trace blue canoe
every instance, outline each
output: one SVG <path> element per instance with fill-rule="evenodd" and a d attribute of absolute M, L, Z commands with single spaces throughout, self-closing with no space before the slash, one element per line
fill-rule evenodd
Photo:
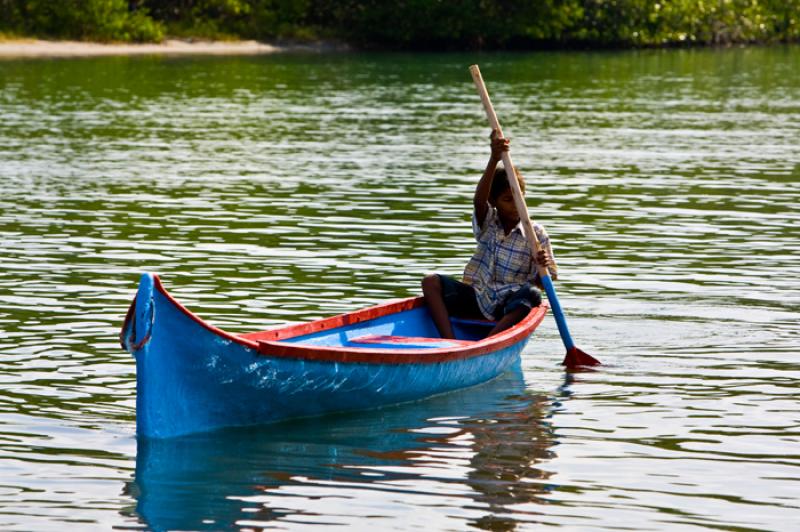
<path fill-rule="evenodd" d="M 246 334 L 230 334 L 207 323 L 175 300 L 165 289 L 157 275 L 145 273 L 120 333 L 121 346 L 135 356 L 137 368 L 137 433 L 144 437 L 165 438 L 231 426 L 252 425 L 330 413 L 374 408 L 414 400 L 482 383 L 503 373 L 519 361 L 521 351 L 547 311 L 547 305 L 536 306 L 519 324 L 487 339 L 494 322 L 452 319 L 457 340 L 441 339 L 421 297 L 408 298 L 317 321 Z"/>

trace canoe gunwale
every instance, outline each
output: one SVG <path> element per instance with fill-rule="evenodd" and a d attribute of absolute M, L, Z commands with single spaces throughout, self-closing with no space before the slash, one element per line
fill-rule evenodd
<path fill-rule="evenodd" d="M 183 313 L 199 325 L 213 333 L 223 338 L 256 350 L 258 346 L 257 342 L 243 338 L 240 336 L 227 332 L 208 323 L 187 308 L 173 297 L 164 287 L 158 275 L 153 274 L 154 283 L 157 290 L 172 304 Z"/>
<path fill-rule="evenodd" d="M 532 309 L 526 317 L 516 325 L 494 336 L 481 340 L 453 347 L 406 349 L 396 349 L 361 347 L 304 346 L 300 344 L 290 344 L 272 340 L 258 340 L 258 350 L 261 354 L 278 357 L 349 363 L 416 364 L 426 364 L 461 360 L 492 353 L 526 340 L 544 318 L 548 307 L 544 304 Z M 416 305 L 422 297 L 402 301 L 402 303 L 411 301 Z M 307 333 L 316 332 L 326 329 L 309 328 Z M 348 314 L 328 318 L 332 320 L 348 316 Z M 388 303 L 384 306 L 391 308 L 395 303 Z M 374 310 L 383 310 L 382 306 L 373 307 Z M 330 328 L 336 328 L 335 320 Z"/>
<path fill-rule="evenodd" d="M 514 326 L 496 335 L 477 341 L 454 347 L 397 349 L 362 347 L 316 346 L 285 343 L 280 341 L 359 323 L 392 314 L 424 307 L 424 297 L 414 297 L 390 301 L 376 306 L 310 322 L 285 326 L 275 329 L 241 335 L 229 333 L 206 322 L 171 296 L 157 275 L 153 275 L 155 288 L 173 305 L 194 322 L 218 336 L 251 349 L 264 356 L 332 362 L 382 364 L 427 364 L 461 360 L 492 353 L 526 340 L 543 320 L 549 306 L 545 303 L 532 309 L 524 319 Z"/>

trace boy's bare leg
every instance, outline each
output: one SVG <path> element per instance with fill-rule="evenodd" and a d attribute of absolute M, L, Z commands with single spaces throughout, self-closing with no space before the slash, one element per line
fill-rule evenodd
<path fill-rule="evenodd" d="M 517 324 L 528 314 L 529 310 L 526 306 L 522 306 L 518 308 L 502 317 L 496 324 L 488 336 L 494 335 Z"/>
<path fill-rule="evenodd" d="M 425 276 L 422 282 L 423 293 L 431 316 L 442 338 L 452 339 L 455 338 L 449 318 L 449 315 L 443 300 L 441 282 L 438 275 L 432 274 Z"/>

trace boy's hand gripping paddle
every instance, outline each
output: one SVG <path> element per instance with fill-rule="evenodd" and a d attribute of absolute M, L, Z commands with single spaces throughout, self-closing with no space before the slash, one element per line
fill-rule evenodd
<path fill-rule="evenodd" d="M 572 339 L 553 284 L 546 266 L 537 265 L 539 276 L 548 298 L 563 342 L 566 348 L 567 352 L 562 364 L 570 368 L 599 365 L 599 361 L 576 347 Z M 508 151 L 502 151 L 502 158 L 503 163 L 509 176 L 508 182 L 525 232 L 531 245 L 534 256 L 538 255 L 541 247 L 535 232 L 517 179 L 511 179 L 511 172 L 514 167 Z M 497 131 L 497 137 L 504 137 L 481 75 L 478 65 L 471 65 L 470 71 L 479 93 L 491 128 Z"/>

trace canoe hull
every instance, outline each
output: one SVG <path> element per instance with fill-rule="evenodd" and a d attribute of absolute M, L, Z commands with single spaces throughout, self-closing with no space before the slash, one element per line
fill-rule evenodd
<path fill-rule="evenodd" d="M 380 352 L 371 362 L 350 362 L 339 359 L 324 360 L 325 349 L 310 349 L 308 357 L 270 352 L 270 344 L 226 334 L 205 324 L 173 300 L 155 278 L 143 278 L 135 303 L 136 320 L 128 320 L 122 334 L 123 342 L 135 355 L 137 368 L 137 433 L 147 437 L 164 438 L 229 426 L 260 424 L 327 413 L 373 408 L 415 400 L 482 383 L 503 373 L 517 361 L 533 329 L 521 338 L 486 353 L 423 363 L 412 353 L 408 363 L 398 363 L 396 354 L 388 363 L 381 362 Z"/>

